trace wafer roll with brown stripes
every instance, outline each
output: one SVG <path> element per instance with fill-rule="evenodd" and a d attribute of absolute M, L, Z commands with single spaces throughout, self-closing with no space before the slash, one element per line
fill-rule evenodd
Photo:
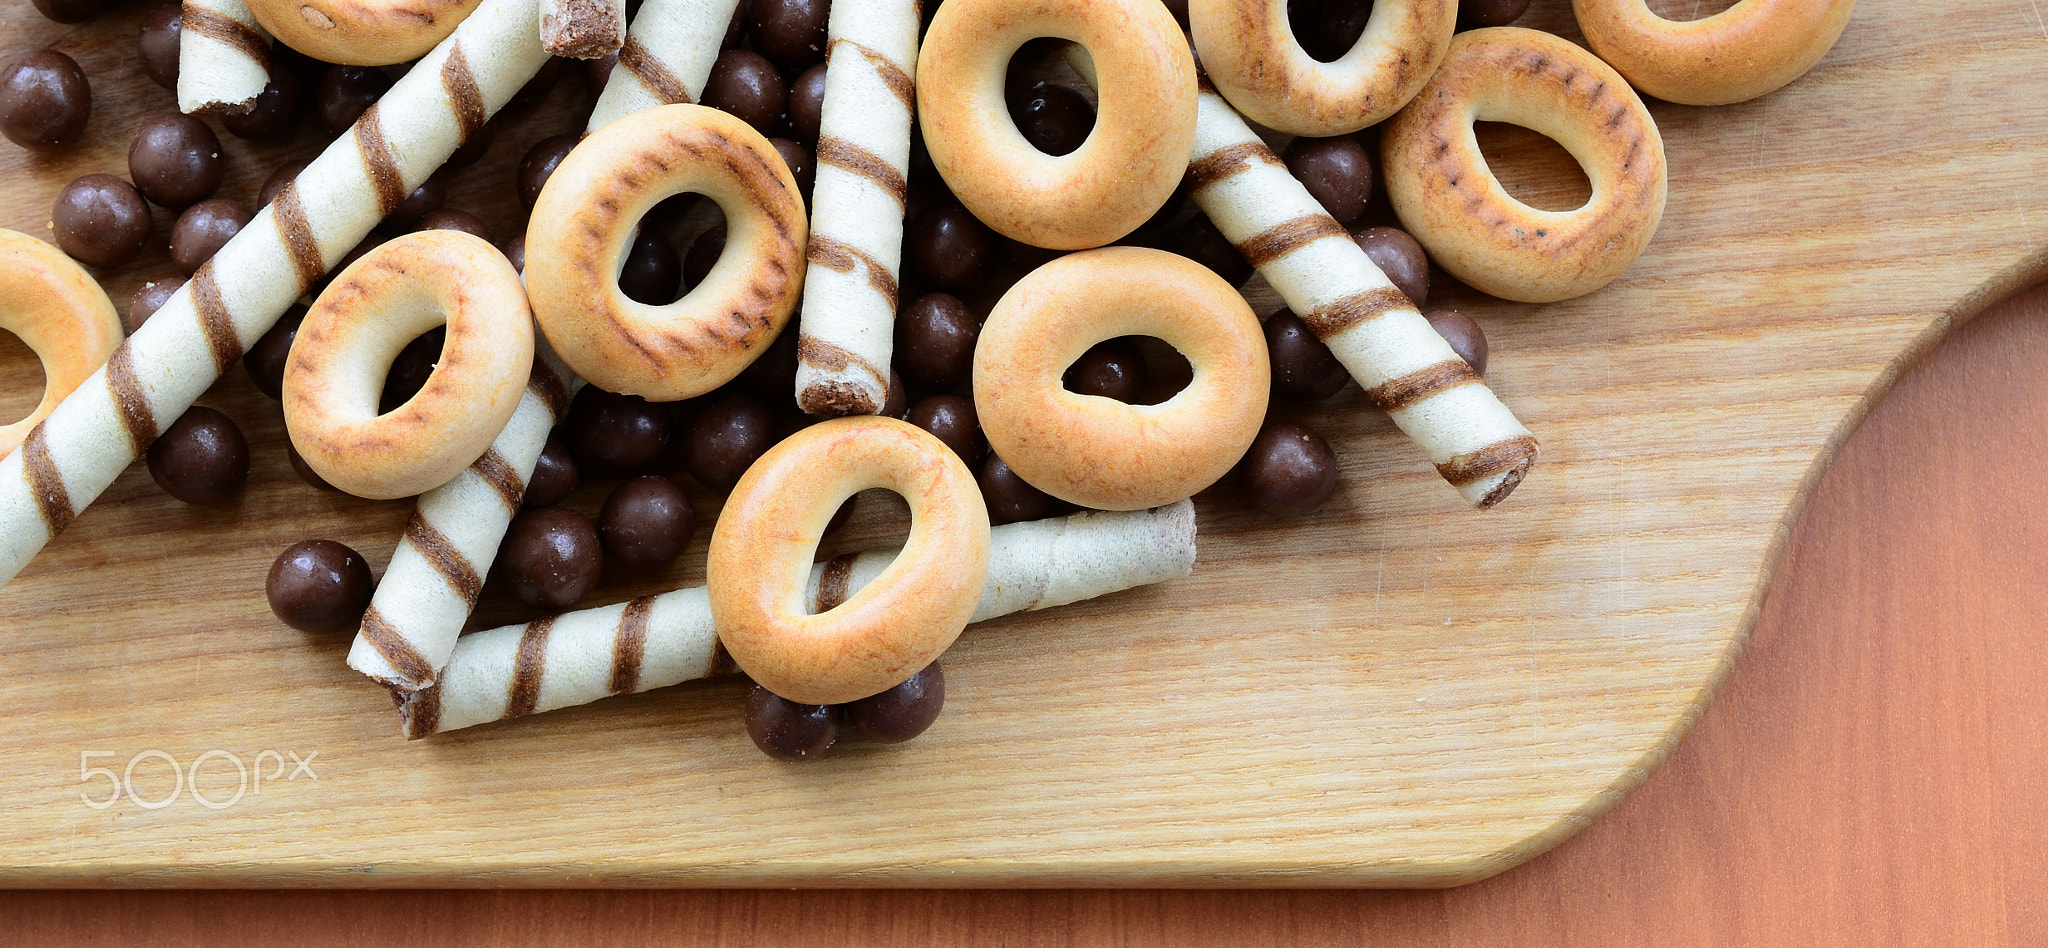
<path fill-rule="evenodd" d="M 805 290 L 800 310 L 796 399 L 806 413 L 834 415 L 877 413 L 886 401 L 902 244 L 919 33 L 919 0 L 879 0 L 870 3 L 834 5 L 828 24 L 828 68 L 822 106 Z"/>
<path fill-rule="evenodd" d="M 718 644 L 705 588 L 697 587 L 473 634 L 460 639 L 436 687 L 410 693 L 394 693 L 405 737 L 412 738 L 575 705 L 737 671 Z M 1164 507 L 1131 512 L 1097 512 L 993 527 L 988 575 L 973 621 L 1056 606 L 1187 575 L 1195 563 L 1195 518 L 1191 502 L 1184 500 Z M 896 557 L 894 550 L 844 556 L 813 566 L 805 595 L 813 613 L 829 610 L 865 587 Z"/>
<path fill-rule="evenodd" d="M 536 0 L 484 0 L 483 4 L 326 150 L 207 263 L 28 437 L 21 449 L 0 460 L 0 586 L 11 580 L 54 535 L 62 530 L 211 385 L 330 267 L 335 264 L 536 73 L 547 58 L 538 41 Z"/>
<path fill-rule="evenodd" d="M 539 27 L 543 47 L 551 55 L 582 59 L 598 59 L 621 49 L 627 30 L 624 0 L 540 0 Z"/>
<path fill-rule="evenodd" d="M 186 113 L 244 113 L 251 109 L 269 81 L 271 39 L 242 0 L 183 0 L 176 91 L 180 110 Z"/>
<path fill-rule="evenodd" d="M 723 39 L 739 0 L 646 0 L 634 17 L 619 51 L 618 60 L 587 123 L 586 131 L 594 131 L 624 115 L 664 104 L 697 104 L 719 52 Z"/>
<path fill-rule="evenodd" d="M 529 384 L 511 420 L 483 455 L 449 482 L 420 496 L 415 511 L 366 612 L 348 657 L 349 666 L 396 691 L 414 691 L 434 684 L 474 606 L 505 533 L 518 511 L 549 432 L 565 416 L 575 377 L 540 340 Z"/>

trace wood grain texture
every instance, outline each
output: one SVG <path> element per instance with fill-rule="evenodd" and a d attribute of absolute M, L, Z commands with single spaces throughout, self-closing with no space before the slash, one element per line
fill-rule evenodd
<path fill-rule="evenodd" d="M 1479 317 L 1494 343 L 1489 381 L 1546 444 L 1537 472 L 1501 511 L 1470 513 L 1357 390 L 1289 415 L 1322 429 L 1343 457 L 1339 496 L 1307 521 L 1273 526 L 1221 490 L 1200 497 L 1203 561 L 1189 579 L 972 631 L 949 657 L 949 713 L 925 739 L 892 750 L 854 745 L 801 770 L 767 764 L 743 738 L 733 681 L 687 687 L 410 744 L 399 741 L 387 700 L 341 666 L 342 643 L 312 640 L 276 626 L 260 599 L 260 575 L 277 550 L 309 534 L 350 542 L 381 567 L 408 510 L 306 491 L 285 468 L 276 409 L 234 374 L 208 397 L 243 423 L 258 459 L 247 496 L 221 511 L 180 507 L 132 469 L 0 597 L 0 786 L 12 818 L 0 827 L 0 878 L 15 884 L 1242 884 L 1455 885 L 1511 867 L 1585 827 L 1661 764 L 1716 691 L 1756 614 L 1760 583 L 1819 464 L 1907 360 L 2039 266 L 2048 243 L 2048 115 L 2014 106 L 2014 92 L 2048 83 L 2040 22 L 2025 0 L 1932 6 L 1866 0 L 1841 43 L 1811 76 L 1764 100 L 1715 110 L 1655 106 L 1675 182 L 1661 233 L 1635 268 L 1602 293 L 1558 306 L 1513 307 L 1455 290 L 1437 296 Z M 52 161 L 0 155 L 0 225 L 39 233 L 56 187 L 82 170 L 120 170 L 119 154 L 145 113 L 169 106 L 126 52 L 138 11 L 68 34 L 14 7 L 0 21 L 21 47 L 63 36 L 99 83 L 92 145 Z M 105 749 L 118 765 L 157 749 L 187 764 L 209 750 L 318 752 L 318 780 L 279 781 L 218 811 L 182 798 L 160 809 L 80 803 L 79 752 Z M 543 111 L 507 125 L 490 159 L 457 182 L 454 203 L 515 227 L 508 169 L 531 140 L 575 126 L 578 90 L 562 89 Z M 607 601 L 702 578 L 695 555 L 667 575 L 614 576 L 597 593 Z M 229 194 L 246 196 L 287 149 L 258 153 L 232 142 Z M 135 781 L 151 800 L 173 786 L 160 761 L 144 757 Z M 120 300 L 162 256 L 107 277 Z M 234 790 L 233 771 L 208 770 L 201 784 L 217 800 Z M 0 391 L 28 382 L 33 365 L 0 362 Z M 1542 8 L 1528 22 L 1575 36 L 1564 11 Z M 479 625 L 518 616 L 488 593 Z M 869 516 L 851 544 L 893 528 Z"/>

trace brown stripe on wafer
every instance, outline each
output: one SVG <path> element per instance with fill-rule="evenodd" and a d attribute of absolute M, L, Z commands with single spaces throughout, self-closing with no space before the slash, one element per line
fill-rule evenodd
<path fill-rule="evenodd" d="M 160 433 L 157 423 L 135 370 L 129 345 L 124 342 L 114 350 L 105 366 L 106 378 L 110 394 L 128 436 L 135 455 L 143 455 Z"/>
<path fill-rule="evenodd" d="M 1453 358 L 1389 380 L 1367 390 L 1368 397 L 1383 411 L 1392 411 L 1403 408 L 1450 389 L 1479 381 L 1479 376 L 1462 360 Z"/>
<path fill-rule="evenodd" d="M 1285 167 L 1276 154 L 1261 142 L 1246 142 L 1231 145 L 1218 149 L 1192 162 L 1188 170 L 1190 193 L 1197 192 L 1251 168 L 1254 163 L 1262 163 L 1279 167 Z"/>
<path fill-rule="evenodd" d="M 843 348 L 809 335 L 800 333 L 798 341 L 798 356 L 802 362 L 820 370 L 836 372 L 845 370 L 850 366 L 856 366 L 886 384 L 887 374 L 879 370 L 865 359 Z"/>
<path fill-rule="evenodd" d="M 1463 486 L 1512 468 L 1527 468 L 1537 453 L 1538 445 L 1534 438 L 1524 435 L 1502 440 L 1436 465 L 1443 478 L 1453 486 Z"/>
<path fill-rule="evenodd" d="M 619 51 L 617 63 L 628 70 L 637 80 L 665 104 L 690 104 L 694 101 L 683 83 L 640 43 L 637 37 L 629 32 Z"/>
<path fill-rule="evenodd" d="M 557 422 L 561 421 L 569 399 L 566 385 L 561 377 L 542 358 L 535 358 L 527 389 L 545 405 L 551 416 Z"/>
<path fill-rule="evenodd" d="M 525 716 L 534 713 L 538 702 L 544 666 L 546 643 L 556 618 L 551 616 L 534 621 L 527 626 L 519 642 L 504 718 Z"/>
<path fill-rule="evenodd" d="M 326 272 L 326 265 L 305 213 L 295 182 L 285 186 L 274 198 L 271 207 L 276 226 L 297 274 L 302 290 L 313 285 Z"/>
<path fill-rule="evenodd" d="M 849 554 L 837 557 L 827 562 L 821 575 L 815 613 L 827 612 L 844 603 L 848 597 L 851 575 L 856 555 Z"/>
<path fill-rule="evenodd" d="M 702 677 L 712 677 L 725 674 L 735 673 L 740 670 L 723 644 L 722 640 L 714 640 L 712 653 L 706 665 Z"/>
<path fill-rule="evenodd" d="M 399 675 L 414 683 L 432 683 L 435 677 L 433 667 L 373 604 L 365 613 L 361 622 L 359 633 Z"/>
<path fill-rule="evenodd" d="M 409 740 L 430 736 L 438 730 L 441 707 L 441 689 L 438 683 L 421 690 L 408 693 L 395 689 L 391 691 L 392 698 L 400 713 L 404 736 Z"/>
<path fill-rule="evenodd" d="M 1351 239 L 1348 232 L 1327 214 L 1311 213 L 1273 226 L 1235 245 L 1239 253 L 1254 267 L 1264 267 L 1273 261 L 1314 241 L 1332 237 Z"/>
<path fill-rule="evenodd" d="M 461 141 L 467 142 L 485 123 L 490 116 L 462 48 L 458 44 L 452 46 L 441 70 L 441 84 L 458 123 Z"/>
<path fill-rule="evenodd" d="M 814 232 L 809 235 L 807 261 L 838 272 L 851 272 L 857 264 L 865 265 L 867 281 L 888 301 L 891 311 L 896 307 L 898 296 L 898 284 L 894 275 L 873 256 L 847 243 Z"/>
<path fill-rule="evenodd" d="M 181 29 L 234 47 L 252 59 L 267 66 L 270 62 L 270 47 L 262 36 L 241 22 L 212 10 L 194 4 L 183 4 Z"/>
<path fill-rule="evenodd" d="M 617 636 L 614 643 L 613 666 L 609 689 L 612 694 L 632 693 L 638 690 L 649 621 L 656 596 L 647 596 L 632 600 L 627 603 L 621 616 Z"/>
<path fill-rule="evenodd" d="M 195 312 L 219 373 L 224 375 L 243 354 L 242 346 L 215 277 L 213 261 L 208 261 L 193 276 L 189 284 Z"/>
<path fill-rule="evenodd" d="M 843 45 L 851 47 L 872 63 L 879 76 L 897 98 L 908 108 L 914 108 L 915 96 L 915 84 L 906 71 L 883 54 L 858 42 L 842 38 L 831 42 L 832 51 L 836 52 L 839 46 Z"/>
<path fill-rule="evenodd" d="M 1381 287 L 1352 294 L 1311 312 L 1301 314 L 1304 321 L 1320 339 L 1327 340 L 1358 324 L 1394 311 L 1414 311 L 1416 306 L 1394 287 Z"/>
<path fill-rule="evenodd" d="M 405 538 L 413 547 L 469 605 L 474 606 L 481 591 L 482 580 L 467 558 L 436 528 L 416 511 L 405 530 Z"/>
<path fill-rule="evenodd" d="M 49 451 L 46 433 L 47 421 L 35 426 L 21 445 L 25 474 L 48 532 L 53 536 L 61 532 L 76 518 L 77 512 L 72 505 L 60 474 Z"/>
<path fill-rule="evenodd" d="M 510 512 L 517 514 L 523 501 L 525 486 L 516 470 L 508 460 L 494 448 L 490 448 L 471 465 L 471 469 L 490 486 Z"/>
<path fill-rule="evenodd" d="M 828 165 L 868 179 L 891 196 L 902 207 L 907 198 L 907 184 L 901 172 L 892 164 L 869 151 L 842 139 L 822 135 L 817 145 L 816 160 L 820 166 Z"/>
<path fill-rule="evenodd" d="M 395 153 L 382 133 L 380 109 L 373 103 L 359 118 L 354 127 L 354 134 L 367 175 L 377 193 L 380 214 L 388 215 L 408 197 Z"/>

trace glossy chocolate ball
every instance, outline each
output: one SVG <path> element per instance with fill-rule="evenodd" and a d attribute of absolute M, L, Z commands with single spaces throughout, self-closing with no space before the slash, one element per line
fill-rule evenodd
<path fill-rule="evenodd" d="M 581 600 L 601 579 L 604 563 L 603 548 L 596 528 L 586 516 L 560 507 L 527 508 L 515 517 L 505 536 L 497 561 L 516 598 L 532 607 L 567 610 Z"/>
<path fill-rule="evenodd" d="M 630 566 L 663 566 L 676 561 L 688 544 L 694 524 L 694 511 L 686 494 L 670 480 L 655 474 L 629 480 L 616 487 L 603 506 L 599 520 L 599 531 L 604 547 L 615 560 Z"/>
<path fill-rule="evenodd" d="M 154 480 L 166 493 L 189 504 L 206 505 L 223 503 L 237 497 L 246 485 L 250 464 L 248 444 L 240 430 L 228 416 L 214 409 L 194 405 L 161 434 L 146 452 L 147 466 Z"/>
<path fill-rule="evenodd" d="M 376 586 L 366 559 L 345 545 L 330 540 L 316 539 L 293 544 L 277 557 L 266 575 L 266 596 L 274 614 L 289 627 L 310 633 L 339 635 L 356 633 L 371 601 Z"/>
<path fill-rule="evenodd" d="M 794 762 L 813 760 L 822 757 L 837 738 L 841 710 L 838 706 L 798 704 L 776 695 L 759 685 L 754 685 L 747 698 L 744 719 L 750 737 L 762 752 L 775 759 Z"/>
<path fill-rule="evenodd" d="M 61 190 L 52 209 L 53 236 L 58 247 L 80 262 L 99 267 L 118 266 L 134 258 L 142 249 L 150 230 L 150 211 L 141 194 L 127 181 L 112 175 L 95 173 L 76 178 Z"/>
<path fill-rule="evenodd" d="M 53 150 L 78 139 L 85 130 L 91 111 L 91 90 L 84 73 L 72 58 L 51 48 L 35 51 L 0 70 L 0 133 L 22 147 L 38 150 Z"/>
<path fill-rule="evenodd" d="M 1270 422 L 1263 427 L 1244 457 L 1244 488 L 1253 505 L 1269 514 L 1284 518 L 1302 516 L 1316 509 L 1333 494 L 1336 482 L 1336 458 L 1328 443 L 1315 431 L 1304 425 L 1287 422 Z"/>
<path fill-rule="evenodd" d="M 900 743 L 917 737 L 929 728 L 942 711 L 945 697 L 945 682 L 940 662 L 935 660 L 909 679 L 878 694 L 845 705 L 846 718 L 865 738 L 883 743 Z"/>
<path fill-rule="evenodd" d="M 129 170 L 136 187 L 149 200 L 168 208 L 181 208 L 211 196 L 219 188 L 225 173 L 224 152 L 217 137 L 206 123 L 195 117 L 178 113 L 166 113 L 150 119 L 137 134 L 128 153 Z"/>

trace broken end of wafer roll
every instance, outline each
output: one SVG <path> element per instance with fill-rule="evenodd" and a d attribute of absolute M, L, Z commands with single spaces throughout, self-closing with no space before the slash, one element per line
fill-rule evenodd
<path fill-rule="evenodd" d="M 627 33 L 626 13 L 623 0 L 541 0 L 539 28 L 543 46 L 550 55 L 581 59 L 598 59 L 621 50 Z"/>
<path fill-rule="evenodd" d="M 1507 498 L 1524 479 L 1540 453 L 1538 442 L 1531 436 L 1524 435 L 1503 440 L 1474 452 L 1458 456 L 1436 465 L 1437 470 L 1473 506 L 1480 509 L 1491 508 Z"/>

